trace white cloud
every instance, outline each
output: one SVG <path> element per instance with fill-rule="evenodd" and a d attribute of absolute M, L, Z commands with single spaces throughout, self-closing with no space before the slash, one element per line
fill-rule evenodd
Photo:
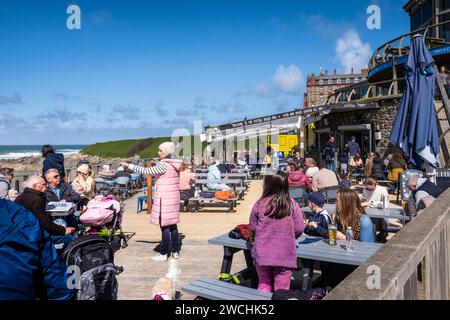
<path fill-rule="evenodd" d="M 351 29 L 345 33 L 342 37 L 338 38 L 336 42 L 336 49 L 337 59 L 340 64 L 343 68 L 345 73 L 350 73 L 352 68 L 353 68 L 355 72 L 359 72 L 363 68 L 367 67 L 369 61 L 373 51 L 369 43 L 363 43 L 357 31 Z"/>
<path fill-rule="evenodd" d="M 265 97 L 269 96 L 269 89 L 267 85 L 265 83 L 261 82 L 257 84 L 250 88 L 249 92 L 255 93 L 260 96 Z"/>
<path fill-rule="evenodd" d="M 304 82 L 303 75 L 300 69 L 294 65 L 287 67 L 280 65 L 276 70 L 275 74 L 273 75 L 272 80 L 274 84 L 281 92 L 289 94 L 299 94 L 299 93 Z"/>

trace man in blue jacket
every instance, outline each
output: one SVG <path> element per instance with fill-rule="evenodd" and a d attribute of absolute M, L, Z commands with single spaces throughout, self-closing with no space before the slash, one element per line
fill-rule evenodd
<path fill-rule="evenodd" d="M 48 233 L 41 228 L 38 220 L 32 213 L 16 203 L 0 199 L 0 300 L 72 300 L 75 295 L 75 289 L 68 289 L 68 276 L 65 265 L 58 256 Z"/>
<path fill-rule="evenodd" d="M 346 148 L 348 151 L 349 158 L 350 160 L 355 157 L 356 154 L 360 154 L 361 156 L 361 151 L 360 146 L 356 140 L 356 136 L 352 136 L 350 141 L 346 144 Z"/>

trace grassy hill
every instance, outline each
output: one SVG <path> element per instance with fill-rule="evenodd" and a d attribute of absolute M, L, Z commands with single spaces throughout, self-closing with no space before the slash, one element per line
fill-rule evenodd
<path fill-rule="evenodd" d="M 171 141 L 171 137 L 161 137 L 157 138 L 137 139 L 132 140 L 110 141 L 109 142 L 97 143 L 86 147 L 81 152 L 88 155 L 94 155 L 106 158 L 120 158 L 133 157 L 134 155 L 138 155 L 142 158 L 152 158 L 158 156 L 158 148 L 161 143 Z M 191 142 L 192 153 L 194 152 L 193 147 L 195 142 L 200 142 L 199 136 L 190 136 Z M 203 143 L 203 149 L 207 143 Z M 180 152 L 182 157 L 184 152 Z"/>

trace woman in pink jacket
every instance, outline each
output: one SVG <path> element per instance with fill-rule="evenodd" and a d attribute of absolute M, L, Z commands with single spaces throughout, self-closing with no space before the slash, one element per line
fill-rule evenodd
<path fill-rule="evenodd" d="M 305 175 L 303 171 L 303 167 L 299 166 L 295 168 L 295 170 L 288 173 L 288 180 L 289 186 L 293 186 L 304 187 L 310 189 L 312 189 L 312 181 Z"/>
<path fill-rule="evenodd" d="M 126 163 L 121 164 L 124 168 L 128 168 L 140 174 L 156 176 L 153 198 L 153 204 L 150 224 L 160 226 L 162 234 L 161 248 L 160 253 L 151 259 L 155 261 L 167 261 L 169 255 L 171 254 L 174 259 L 179 259 L 179 238 L 177 225 L 180 221 L 180 194 L 179 190 L 180 178 L 180 168 L 183 161 L 172 156 L 176 148 L 174 143 L 170 142 L 165 142 L 160 145 L 158 154 L 161 160 L 153 166 L 148 168 Z"/>

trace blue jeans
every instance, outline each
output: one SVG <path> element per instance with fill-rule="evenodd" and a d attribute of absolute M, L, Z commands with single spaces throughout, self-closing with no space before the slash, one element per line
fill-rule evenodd
<path fill-rule="evenodd" d="M 52 235 L 51 237 L 53 244 L 64 244 L 65 247 L 69 244 L 77 239 L 74 235 L 67 234 L 65 235 Z"/>
<path fill-rule="evenodd" d="M 328 169 L 334 172 L 336 171 L 336 166 L 334 161 L 330 162 L 328 162 L 326 163 L 327 167 L 327 169 Z"/>
<path fill-rule="evenodd" d="M 177 225 L 171 225 L 169 226 L 161 227 L 162 235 L 162 239 L 160 252 L 162 255 L 166 255 L 170 253 L 177 252 L 179 251 L 179 237 Z"/>

